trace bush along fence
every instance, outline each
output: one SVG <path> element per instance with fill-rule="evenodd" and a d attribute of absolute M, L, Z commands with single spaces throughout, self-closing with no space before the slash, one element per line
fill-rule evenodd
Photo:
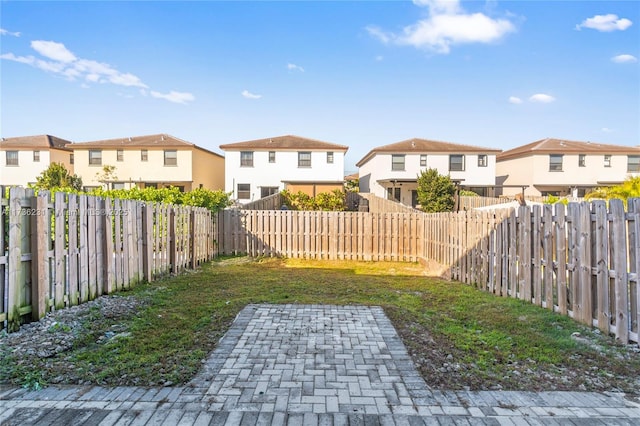
<path fill-rule="evenodd" d="M 456 213 L 393 213 L 226 210 L 217 214 L 218 252 L 226 255 L 245 254 L 252 256 L 281 256 L 313 259 L 383 261 L 425 261 L 432 266 L 439 264 L 447 277 L 475 286 L 498 296 L 518 298 L 569 316 L 583 323 L 613 334 L 622 342 L 638 342 L 638 334 L 640 295 L 638 279 L 640 268 L 640 199 L 630 200 L 627 213 L 620 199 L 610 201 L 609 207 L 603 202 L 559 204 L 487 211 L 463 211 Z"/>
<path fill-rule="evenodd" d="M 52 195 L 43 190 L 35 197 L 33 190 L 13 186 L 7 198 L 1 197 L 0 217 L 0 327 L 13 331 L 28 319 L 39 320 L 49 311 L 84 303 L 101 295 L 129 288 L 142 280 L 150 281 L 164 275 L 195 267 L 215 256 L 213 214 L 207 209 L 63 193 L 59 192 Z"/>

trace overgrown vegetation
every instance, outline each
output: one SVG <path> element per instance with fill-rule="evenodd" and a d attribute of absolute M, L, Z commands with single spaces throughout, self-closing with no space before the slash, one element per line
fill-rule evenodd
<path fill-rule="evenodd" d="M 419 264 L 403 263 L 266 259 L 255 260 L 242 257 L 224 259 L 206 264 L 200 271 L 139 286 L 122 296 L 137 298 L 145 303 L 133 318 L 104 318 L 98 310 L 82 321 L 84 329 L 72 349 L 45 360 L 34 356 L 18 359 L 9 357 L 0 337 L 0 382 L 34 386 L 61 377 L 68 383 L 96 383 L 112 385 L 176 385 L 186 383 L 193 377 L 240 310 L 249 303 L 350 304 L 382 306 L 396 328 L 428 386 L 441 389 L 585 390 L 640 392 L 640 354 L 565 317 L 515 299 L 499 298 L 460 283 L 425 277 L 423 268 Z M 112 330 L 116 330 L 123 338 L 103 338 Z"/>
<path fill-rule="evenodd" d="M 454 197 L 456 189 L 455 185 L 449 176 L 439 174 L 437 169 L 430 168 L 420 173 L 417 180 L 417 198 L 422 210 L 429 213 L 442 212 L 452 212 L 455 206 Z"/>
<path fill-rule="evenodd" d="M 347 209 L 346 200 L 346 192 L 338 189 L 329 192 L 320 193 L 313 197 L 301 191 L 294 193 L 285 189 L 280 192 L 284 204 L 291 210 L 310 210 L 333 211 L 344 211 Z"/>
<path fill-rule="evenodd" d="M 585 195 L 585 199 L 589 200 L 598 199 L 610 200 L 615 198 L 623 200 L 626 204 L 627 199 L 632 198 L 640 198 L 640 176 L 635 177 L 629 177 L 620 184 L 615 186 L 605 187 L 600 187 Z"/>

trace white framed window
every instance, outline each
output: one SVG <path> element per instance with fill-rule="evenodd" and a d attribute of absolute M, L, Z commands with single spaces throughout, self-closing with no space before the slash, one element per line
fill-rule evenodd
<path fill-rule="evenodd" d="M 141 161 L 143 162 L 147 162 L 148 160 L 148 150 L 146 149 L 142 149 L 141 152 Z"/>
<path fill-rule="evenodd" d="M 586 155 L 584 154 L 579 154 L 579 158 L 578 165 L 580 167 L 586 167 Z"/>
<path fill-rule="evenodd" d="M 102 165 L 102 151 L 100 150 L 89 150 L 89 165 Z"/>
<path fill-rule="evenodd" d="M 164 165 L 167 166 L 177 166 L 177 150 L 165 150 L 164 153 Z"/>
<path fill-rule="evenodd" d="M 269 160 L 268 158 L 269 163 L 275 163 L 276 161 L 276 152 L 274 151 L 269 151 L 268 156 L 269 154 Z"/>
<path fill-rule="evenodd" d="M 18 166 L 19 164 L 18 155 L 18 151 L 6 151 L 6 157 L 5 164 L 8 166 Z"/>
<path fill-rule="evenodd" d="M 298 152 L 298 167 L 311 167 L 311 152 Z"/>
<path fill-rule="evenodd" d="M 251 151 L 241 151 L 240 154 L 240 166 L 243 167 L 253 167 L 253 152 Z"/>
<path fill-rule="evenodd" d="M 449 170 L 452 171 L 464 171 L 465 169 L 465 159 L 464 155 L 458 154 L 454 154 L 449 156 Z"/>
<path fill-rule="evenodd" d="M 332 152 L 327 152 L 327 163 L 329 164 L 333 164 L 334 160 L 334 153 Z"/>
<path fill-rule="evenodd" d="M 33 153 L 33 162 L 40 162 L 40 151 L 38 150 L 34 150 Z"/>
<path fill-rule="evenodd" d="M 405 155 L 401 154 L 393 154 L 391 157 L 391 170 L 394 171 L 404 171 L 405 169 Z"/>
<path fill-rule="evenodd" d="M 485 154 L 481 154 L 479 155 L 478 156 L 478 167 L 487 167 L 488 165 L 488 156 Z"/>
<path fill-rule="evenodd" d="M 237 184 L 237 198 L 240 199 L 250 199 L 251 197 L 251 185 L 249 184 L 239 184 L 241 183 Z"/>
<path fill-rule="evenodd" d="M 121 162 L 123 161 L 123 155 L 124 157 L 123 150 L 124 149 L 117 149 L 117 156 L 116 161 Z"/>
<path fill-rule="evenodd" d="M 640 172 L 640 155 L 629 155 L 627 159 L 627 172 L 636 173 Z"/>
<path fill-rule="evenodd" d="M 604 167 L 611 167 L 611 155 L 604 155 Z"/>
<path fill-rule="evenodd" d="M 420 157 L 420 167 L 426 167 L 427 165 L 427 155 L 425 154 L 421 154 Z"/>
<path fill-rule="evenodd" d="M 561 154 L 550 154 L 549 159 L 549 171 L 555 171 L 553 172 L 562 171 L 563 169 L 563 155 Z"/>

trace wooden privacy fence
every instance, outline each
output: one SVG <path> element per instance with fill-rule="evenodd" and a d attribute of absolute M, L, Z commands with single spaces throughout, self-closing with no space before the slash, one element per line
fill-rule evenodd
<path fill-rule="evenodd" d="M 35 320 L 42 318 L 48 311 L 84 303 L 101 295 L 128 288 L 141 280 L 151 281 L 156 277 L 194 267 L 214 256 L 214 226 L 211 212 L 207 209 L 61 193 L 52 196 L 44 190 L 36 197 L 31 189 L 12 187 L 9 199 L 2 197 L 0 214 L 0 328 L 8 327 L 11 332 L 30 317 Z"/>
<path fill-rule="evenodd" d="M 447 268 L 449 277 L 470 284 L 499 296 L 517 298 L 545 307 L 612 334 L 624 342 L 638 342 L 639 307 L 640 303 L 638 276 L 640 269 L 640 200 L 629 200 L 629 211 L 625 212 L 621 200 L 611 200 L 608 211 L 605 202 L 559 204 L 490 211 L 463 211 L 456 213 L 393 213 L 226 210 L 217 214 L 218 250 L 220 254 L 247 254 L 251 256 L 280 256 L 311 259 L 393 261 L 432 261 Z"/>

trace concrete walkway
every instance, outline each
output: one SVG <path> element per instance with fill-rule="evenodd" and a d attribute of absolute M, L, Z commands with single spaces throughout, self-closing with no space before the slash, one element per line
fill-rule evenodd
<path fill-rule="evenodd" d="M 201 373 L 185 386 L 158 388 L 121 387 L 49 387 L 40 391 L 28 391 L 18 388 L 0 387 L 0 424 L 7 425 L 320 425 L 524 424 L 640 425 L 640 403 L 618 394 L 575 392 L 436 391 L 429 388 L 416 370 L 395 330 L 380 307 L 309 305 L 249 305 L 239 314 L 231 328 L 208 359 Z"/>

